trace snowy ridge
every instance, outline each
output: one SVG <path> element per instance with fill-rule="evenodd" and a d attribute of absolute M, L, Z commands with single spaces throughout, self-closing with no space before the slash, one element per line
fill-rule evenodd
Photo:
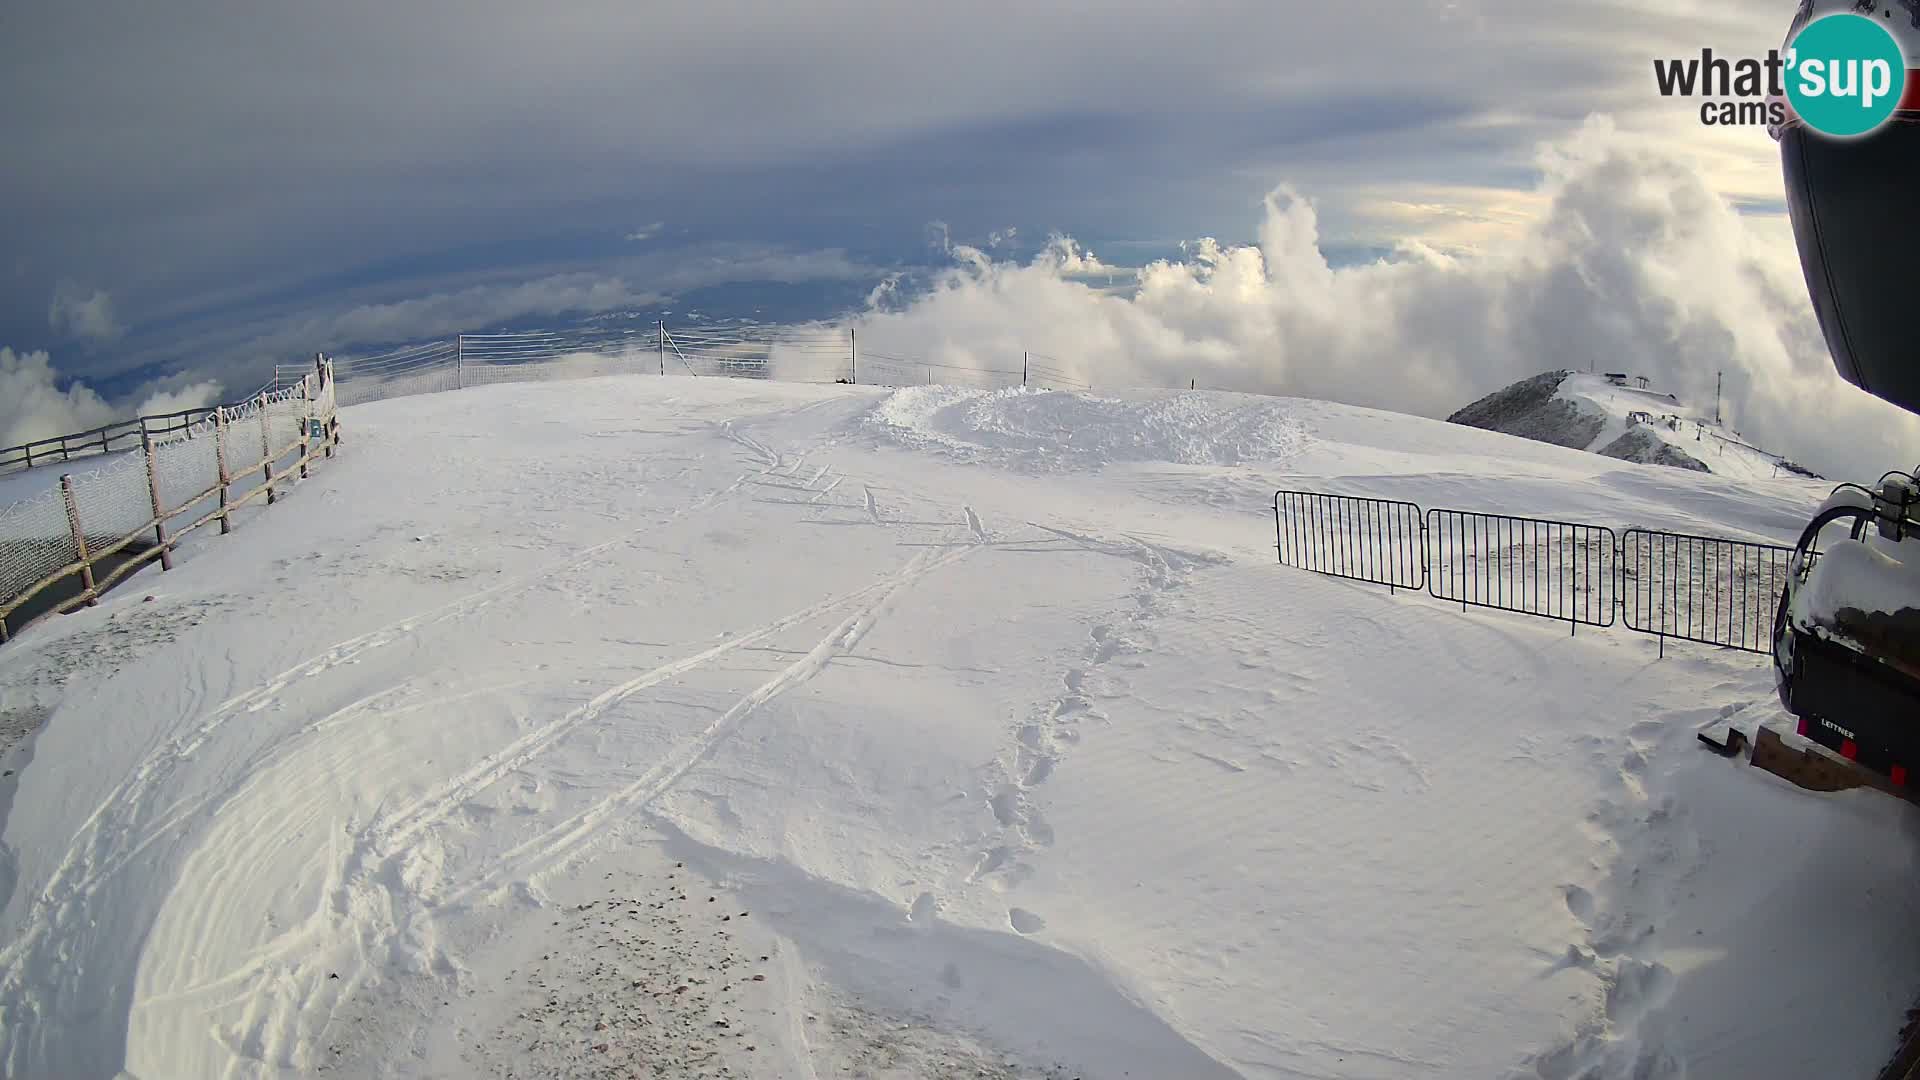
<path fill-rule="evenodd" d="M 1450 421 L 1584 450 L 1632 462 L 1664 465 L 1744 479 L 1769 480 L 1784 476 L 1812 476 L 1802 468 L 1750 444 L 1714 418 L 1711 412 L 1690 407 L 1667 393 L 1631 385 L 1620 385 L 1601 375 L 1559 371 L 1522 380 L 1454 413 Z"/>
<path fill-rule="evenodd" d="M 1565 630 L 1275 567 L 1270 492 L 1302 486 L 1782 539 L 1825 486 L 1654 469 L 1465 427 L 1316 402 L 1191 392 L 1108 396 L 625 378 L 476 389 L 351 407 L 344 452 L 253 523 L 247 546 L 189 545 L 146 604 L 125 596 L 33 629 L 0 657 L 0 713 L 52 711 L 0 780 L 0 1072 L 24 1076 L 757 1076 L 1578 1078 L 1858 1075 L 1880 1063 L 1913 990 L 1904 928 L 1920 910 L 1909 807 L 1864 791 L 1819 798 L 1697 751 L 1693 734 L 1727 723 L 1781 723 L 1764 660 Z M 1809 910 L 1835 913 L 1816 940 L 1803 932 Z"/>

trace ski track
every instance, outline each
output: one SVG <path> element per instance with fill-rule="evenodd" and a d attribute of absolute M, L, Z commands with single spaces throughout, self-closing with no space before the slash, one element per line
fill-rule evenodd
<path fill-rule="evenodd" d="M 815 603 L 713 647 L 656 668 L 601 693 L 581 707 L 495 751 L 411 803 L 361 830 L 343 862 L 331 859 L 321 893 L 327 898 L 310 917 L 249 954 L 246 964 L 142 1004 L 165 1004 L 230 990 L 252 1007 L 241 1026 L 249 1032 L 239 1043 L 225 1040 L 236 1061 L 274 1061 L 298 1068 L 302 1027 L 324 1027 L 333 1012 L 321 995 L 336 1004 L 379 967 L 401 937 L 431 942 L 432 917 L 515 881 L 524 881 L 564 862 L 583 847 L 615 812 L 646 807 L 702 760 L 749 715 L 772 698 L 820 673 L 834 657 L 855 648 L 903 589 L 986 545 L 986 533 L 975 510 L 963 510 L 975 542 L 937 553 L 920 551 L 901 569 L 856 590 Z M 484 789 L 520 769 L 567 734 L 632 695 L 852 603 L 859 607 L 801 657 L 738 702 L 680 751 L 617 792 L 508 851 L 464 881 L 450 884 L 438 898 L 409 884 L 408 854 L 423 845 L 423 835 Z M 225 883 L 249 871 L 252 851 L 289 827 L 275 814 L 232 815 L 254 834 L 220 845 L 219 865 L 180 878 L 208 901 L 186 903 L 188 910 L 214 912 Z M 293 959 L 342 941 L 353 941 L 357 970 L 322 973 L 316 965 Z M 363 747 L 342 739 L 340 752 L 365 767 Z M 259 1011 L 268 999 L 282 1003 L 265 1014 Z M 772 473 L 778 456 L 767 450 L 768 469 Z M 306 985 L 289 1000 L 289 983 Z"/>
<path fill-rule="evenodd" d="M 710 753 L 760 706 L 822 672 L 834 657 L 856 647 L 903 590 L 927 575 L 978 550 L 969 544 L 937 555 L 919 552 L 900 570 L 854 592 L 794 613 L 742 638 L 655 671 L 600 696 L 602 709 L 629 687 L 652 684 L 785 628 L 870 597 L 798 659 L 742 698 L 680 750 L 621 789 L 512 848 L 434 897 L 406 886 L 406 837 L 438 820 L 485 784 L 454 785 L 414 822 L 411 831 L 358 841 L 349 871 L 335 880 L 331 941 L 354 940 L 356 958 L 363 966 L 351 976 L 358 983 L 403 934 L 431 940 L 427 930 L 436 915 L 461 909 L 478 898 L 516 882 L 524 882 L 568 862 L 617 814 L 642 811 Z M 295 1048 L 302 1044 L 295 1029 L 304 1024 L 329 1022 L 331 1011 L 315 999 L 329 980 L 314 963 L 296 963 L 283 974 L 269 971 L 272 959 L 311 947 L 306 928 L 285 942 L 256 952 L 244 970 L 220 977 L 218 985 L 271 976 L 277 987 L 303 982 L 307 987 L 279 1010 L 281 1031 L 266 1045 Z M 251 1001 L 277 997 L 269 988 L 253 987 Z M 474 772 L 474 779 L 501 771 Z"/>
<path fill-rule="evenodd" d="M 337 642 L 254 687 L 225 700 L 196 725 L 150 754 L 89 813 L 33 906 L 19 935 L 0 952 L 0 1016 L 40 1015 L 28 976 L 40 966 L 30 962 L 50 933 L 80 917 L 101 888 L 154 843 L 193 819 L 196 810 L 232 795 L 211 795 L 176 803 L 155 813 L 146 808 L 169 788 L 173 769 L 188 759 L 230 719 L 265 708 L 290 687 L 429 628 L 475 616 L 497 602 L 585 564 L 607 552 L 691 514 L 708 509 L 746 484 L 755 475 L 768 475 L 781 464 L 780 455 L 726 421 L 718 425 L 721 435 L 759 457 L 763 466 L 660 518 L 508 581 L 481 589 L 441 606 Z M 124 832 L 157 818 L 138 840 L 124 841 Z"/>

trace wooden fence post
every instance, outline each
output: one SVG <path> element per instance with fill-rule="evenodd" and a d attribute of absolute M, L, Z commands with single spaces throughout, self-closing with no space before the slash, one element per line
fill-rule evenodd
<path fill-rule="evenodd" d="M 229 490 L 231 480 L 226 457 L 226 419 L 224 406 L 218 406 L 215 411 L 216 431 L 216 459 L 218 470 L 220 517 L 220 533 L 224 535 L 230 533 Z"/>
<path fill-rule="evenodd" d="M 310 390 L 312 378 L 303 378 L 301 385 L 300 395 L 303 406 L 301 410 L 300 428 L 301 432 L 299 474 L 301 479 L 308 478 L 308 458 L 311 452 L 310 434 L 312 426 L 312 397 Z"/>
<path fill-rule="evenodd" d="M 79 559 L 87 606 L 95 606 L 97 601 L 90 557 L 73 487 L 70 474 L 61 474 L 60 483 L 71 532 Z"/>
<path fill-rule="evenodd" d="M 268 395 L 263 392 L 259 398 L 259 411 L 261 438 L 263 482 L 267 488 L 266 498 L 268 505 L 273 505 L 276 498 L 272 483 L 273 450 L 270 443 L 268 415 Z"/>
<path fill-rule="evenodd" d="M 160 551 L 160 563 L 163 571 L 170 570 L 172 565 L 171 555 L 165 532 L 163 503 L 158 484 L 154 448 L 151 437 L 143 431 L 142 445 L 153 513 L 155 520 L 155 538 Z"/>

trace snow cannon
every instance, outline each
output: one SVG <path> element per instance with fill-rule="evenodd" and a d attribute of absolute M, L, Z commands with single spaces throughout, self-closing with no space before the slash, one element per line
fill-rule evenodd
<path fill-rule="evenodd" d="M 1779 700 L 1799 720 L 1799 733 L 1903 788 L 1920 781 L 1920 542 L 1920 484 L 1913 473 L 1889 472 L 1871 487 L 1843 483 L 1819 509 L 1797 543 L 1774 624 L 1773 651 Z M 1786 121 L 1771 131 L 1779 143 L 1791 221 L 1813 307 L 1837 372 L 1851 384 L 1911 412 L 1920 412 L 1920 369 L 1915 350 L 1915 305 L 1907 290 L 1909 252 L 1920 248 L 1920 202 L 1910 185 L 1920 176 L 1920 4 L 1907 0 L 1804 0 L 1787 35 L 1789 47 L 1804 26 L 1831 13 L 1870 16 L 1891 31 L 1907 57 L 1904 91 L 1893 115 L 1872 132 L 1845 138 L 1823 134 L 1786 109 Z"/>

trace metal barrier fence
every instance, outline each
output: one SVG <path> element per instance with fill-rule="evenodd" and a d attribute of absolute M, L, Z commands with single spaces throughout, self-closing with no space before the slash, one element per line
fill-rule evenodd
<path fill-rule="evenodd" d="M 1273 500 L 1282 564 L 1329 575 L 1388 585 L 1392 588 L 1421 589 L 1426 583 L 1426 563 L 1421 550 L 1421 509 L 1409 503 L 1298 492 L 1278 492 Z"/>
<path fill-rule="evenodd" d="M 1635 528 L 1624 532 L 1622 557 L 1624 622 L 1631 629 L 1645 633 L 1759 652 L 1770 651 L 1772 628 L 1778 601 L 1786 585 L 1792 549 L 1759 544 L 1670 533 Z"/>
<path fill-rule="evenodd" d="M 1614 622 L 1616 550 L 1614 532 L 1607 527 L 1435 508 L 1426 515 L 1425 548 L 1429 562 L 1429 593 L 1439 599 L 1595 626 L 1610 626 Z"/>
<path fill-rule="evenodd" d="M 1448 509 L 1422 510 L 1413 503 L 1314 492 L 1277 491 L 1274 498 L 1277 553 L 1282 564 L 1335 577 L 1425 591 L 1436 599 L 1564 621 L 1574 633 L 1579 625 L 1624 627 L 1661 638 L 1691 641 L 1759 654 L 1770 653 L 1772 624 L 1793 553 L 1788 547 L 1635 528 L 1618 533 L 1605 526 Z"/>

